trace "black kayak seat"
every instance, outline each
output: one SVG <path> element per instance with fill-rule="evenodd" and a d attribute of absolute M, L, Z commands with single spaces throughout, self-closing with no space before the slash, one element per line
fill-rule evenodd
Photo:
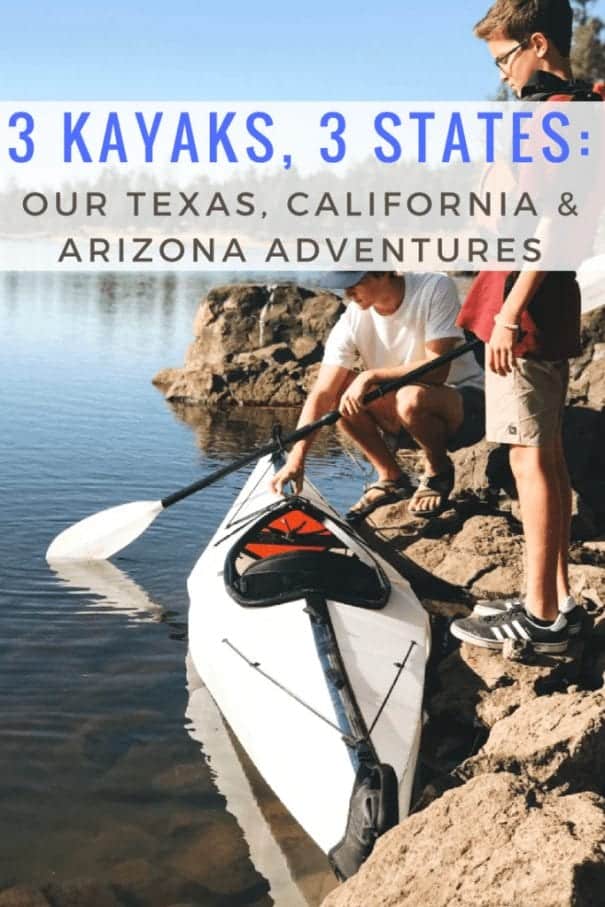
<path fill-rule="evenodd" d="M 354 555 L 350 556 L 329 551 L 296 550 L 266 557 L 248 566 L 241 575 L 225 577 L 232 593 L 240 604 L 253 607 L 277 604 L 317 594 L 328 600 L 335 600 L 371 609 L 380 609 L 385 605 L 389 592 L 388 581 L 377 567 L 364 562 Z"/>

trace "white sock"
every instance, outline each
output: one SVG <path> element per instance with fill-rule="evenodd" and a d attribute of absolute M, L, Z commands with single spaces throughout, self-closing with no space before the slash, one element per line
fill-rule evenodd
<path fill-rule="evenodd" d="M 551 628 L 554 632 L 562 629 L 567 625 L 567 621 L 565 615 L 560 612 L 557 618 L 552 624 Z"/>
<path fill-rule="evenodd" d="M 572 595 L 568 595 L 566 598 L 559 602 L 559 611 L 563 614 L 567 614 L 573 610 L 576 606 L 576 602 Z"/>
<path fill-rule="evenodd" d="M 560 612 L 559 612 L 556 619 L 552 620 L 547 620 L 542 618 L 538 618 L 535 614 L 528 610 L 526 605 L 525 612 L 528 619 L 533 625 L 542 629 L 548 629 L 559 630 L 567 624 L 566 616 Z"/>

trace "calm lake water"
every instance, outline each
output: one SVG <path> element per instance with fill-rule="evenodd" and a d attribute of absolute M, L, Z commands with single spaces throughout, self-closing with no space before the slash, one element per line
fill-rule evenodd
<path fill-rule="evenodd" d="M 182 364 L 196 308 L 208 284 L 198 276 L 0 274 L 0 320 L 2 391 L 0 550 L 0 802 L 0 890 L 21 884 L 49 891 L 56 903 L 146 905 L 316 905 L 333 884 L 325 859 L 291 821 L 235 747 L 213 705 L 187 661 L 187 575 L 246 476 L 238 473 L 167 511 L 146 533 L 109 564 L 53 572 L 43 557 L 48 543 L 62 528 L 95 511 L 130 500 L 159 498 L 195 480 L 268 436 L 272 416 L 240 410 L 211 418 L 202 412 L 179 418 L 150 382 L 160 367 Z M 310 465 L 310 475 L 337 507 L 351 502 L 361 479 L 332 436 L 324 437 Z"/>

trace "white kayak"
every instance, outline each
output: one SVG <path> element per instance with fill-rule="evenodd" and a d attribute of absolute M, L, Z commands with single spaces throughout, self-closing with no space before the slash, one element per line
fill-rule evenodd
<path fill-rule="evenodd" d="M 261 459 L 189 576 L 189 648 L 195 667 L 231 727 L 264 778 L 297 821 L 328 856 L 340 879 L 353 874 L 370 852 L 377 837 L 404 817 L 409 810 L 420 738 L 425 667 L 431 642 L 428 617 L 407 581 L 348 527 L 307 479 L 301 495 L 277 496 L 268 487 L 275 467 L 270 457 Z"/>

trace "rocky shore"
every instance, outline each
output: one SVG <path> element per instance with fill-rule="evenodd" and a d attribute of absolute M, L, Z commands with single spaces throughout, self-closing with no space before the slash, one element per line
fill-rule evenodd
<path fill-rule="evenodd" d="M 564 435 L 574 492 L 571 561 L 572 590 L 586 608 L 586 631 L 564 657 L 502 655 L 464 645 L 453 649 L 446 628 L 453 616 L 469 612 L 464 601 L 425 601 L 437 629 L 433 643 L 440 647 L 427 688 L 427 722 L 422 743 L 421 774 L 425 782 L 411 816 L 379 841 L 373 854 L 356 876 L 332 893 L 322 907 L 448 905 L 460 907 L 595 907 L 605 903 L 605 695 L 605 411 L 605 308 L 584 317 L 582 355 L 573 364 Z M 522 533 L 511 474 L 500 449 L 484 442 L 455 454 L 457 477 L 453 507 L 427 525 L 407 516 L 405 503 L 374 512 L 370 530 L 389 540 L 393 548 L 476 599 L 521 593 L 523 563 Z M 413 469 L 416 455 L 408 452 L 403 459 Z"/>
<path fill-rule="evenodd" d="M 313 381 L 323 354 L 323 340 L 343 310 L 343 303 L 334 294 L 288 285 L 271 287 L 250 284 L 214 288 L 201 304 L 194 325 L 194 339 L 187 352 L 183 368 L 164 368 L 152 380 L 171 403 L 218 408 L 228 406 L 301 406 Z"/>
<path fill-rule="evenodd" d="M 586 631 L 563 658 L 511 652 L 511 658 L 465 646 L 455 647 L 447 628 L 454 616 L 466 614 L 473 599 L 521 593 L 524 549 L 514 486 L 504 450 L 484 442 L 455 454 L 457 480 L 451 509 L 427 523 L 407 515 L 405 502 L 375 511 L 365 530 L 420 574 L 419 590 L 434 623 L 434 652 L 428 681 L 419 791 L 412 815 L 384 837 L 356 876 L 329 894 L 322 907 L 446 907 L 594 907 L 605 902 L 605 698 L 603 691 L 605 668 L 605 308 L 584 316 L 582 356 L 574 361 L 565 424 L 565 443 L 574 489 L 571 565 L 572 590 L 586 607 Z M 323 352 L 323 341 L 343 305 L 335 296 L 291 286 L 270 288 L 251 285 L 214 289 L 200 307 L 184 368 L 163 370 L 153 381 L 184 415 L 193 405 L 224 409 L 225 405 L 300 406 L 313 379 Z M 420 468 L 416 451 L 402 451 L 402 465 L 411 472 Z M 445 582 L 434 589 L 423 581 L 423 569 Z"/>

